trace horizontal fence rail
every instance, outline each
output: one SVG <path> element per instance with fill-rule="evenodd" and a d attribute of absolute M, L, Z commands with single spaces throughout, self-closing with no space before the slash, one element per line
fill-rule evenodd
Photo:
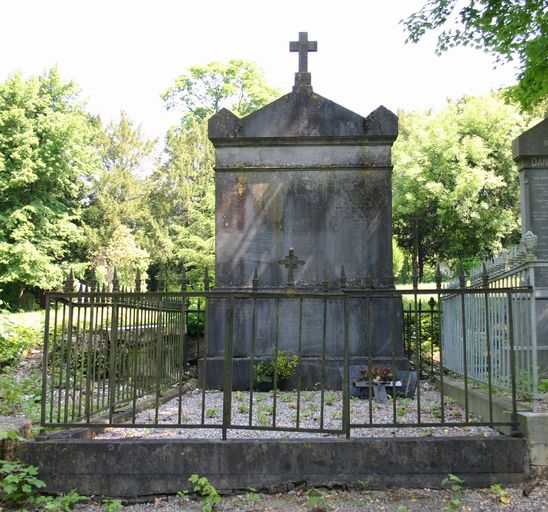
<path fill-rule="evenodd" d="M 514 336 L 519 322 L 517 304 L 525 304 L 532 291 L 528 288 L 461 288 L 448 291 L 439 286 L 429 290 L 403 290 L 343 287 L 314 291 L 294 289 L 224 291 L 214 290 L 171 292 L 66 292 L 47 295 L 42 400 L 42 425 L 60 427 L 100 427 L 198 429 L 218 429 L 224 439 L 231 430 L 268 430 L 349 436 L 360 429 L 416 427 L 487 426 L 506 425 L 517 429 L 516 384 L 520 343 Z M 465 402 L 463 411 L 456 413 L 450 400 L 444 395 L 443 380 L 447 370 L 462 372 L 467 393 L 473 382 L 486 380 L 491 401 L 495 383 L 510 387 L 514 407 L 506 422 L 494 422 L 492 418 L 474 418 Z M 384 341 L 388 351 L 381 365 L 372 346 L 376 340 L 374 304 L 384 299 L 385 314 L 403 319 L 401 323 L 392 322 Z M 208 324 L 212 303 L 223 310 L 221 367 L 208 348 Z M 260 352 L 258 318 L 261 301 L 268 303 L 274 315 L 269 325 L 273 341 L 268 353 Z M 246 329 L 250 340 L 246 355 L 249 360 L 245 386 L 236 386 L 235 364 L 240 358 L 241 329 Z M 356 334 L 350 316 L 358 314 L 368 319 L 359 337 L 361 362 L 355 363 L 350 338 Z M 302 377 L 312 349 L 317 380 L 311 385 Z M 309 307 L 321 312 L 313 336 L 305 328 Z M 501 311 L 481 310 L 484 299 L 512 306 L 504 316 Z M 271 379 L 265 389 L 257 376 L 270 364 Z M 476 349 L 472 332 L 483 332 L 481 350 Z M 503 364 L 509 367 L 509 379 L 502 382 L 499 374 Z M 286 382 L 282 366 L 292 366 L 291 378 Z M 289 337 L 295 342 L 290 352 L 284 344 Z M 297 322 L 286 321 L 290 309 Z M 219 385 L 207 385 L 214 376 Z M 504 361 L 499 357 L 504 344 Z"/>

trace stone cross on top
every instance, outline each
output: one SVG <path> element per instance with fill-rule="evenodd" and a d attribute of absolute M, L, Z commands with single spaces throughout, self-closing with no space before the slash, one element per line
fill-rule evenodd
<path fill-rule="evenodd" d="M 295 75 L 295 86 L 311 86 L 311 76 L 308 70 L 308 52 L 317 52 L 317 41 L 308 41 L 308 32 L 299 32 L 299 41 L 290 41 L 290 52 L 299 52 L 299 71 Z"/>
<path fill-rule="evenodd" d="M 288 270 L 287 286 L 291 287 L 295 285 L 294 272 L 295 268 L 299 265 L 303 265 L 305 262 L 299 259 L 295 254 L 295 249 L 292 247 L 290 247 L 288 256 L 283 259 L 279 260 L 278 263 L 285 266 Z"/>

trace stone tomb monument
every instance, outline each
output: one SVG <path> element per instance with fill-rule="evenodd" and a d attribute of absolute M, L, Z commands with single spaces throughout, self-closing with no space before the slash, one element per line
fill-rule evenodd
<path fill-rule="evenodd" d="M 522 134 L 513 141 L 513 158 L 517 165 L 520 173 L 522 235 L 531 232 L 538 236 L 538 244 L 536 250 L 535 274 L 534 278 L 536 313 L 537 318 L 536 329 L 538 357 L 538 366 L 545 371 L 548 367 L 548 118 L 545 119 Z"/>
<path fill-rule="evenodd" d="M 259 291 L 286 290 L 320 291 L 327 280 L 330 291 L 338 289 L 343 266 L 348 290 L 369 286 L 381 291 L 394 288 L 392 262 L 391 147 L 398 134 L 398 119 L 382 105 L 365 118 L 313 92 L 307 61 L 309 51 L 317 51 L 317 43 L 309 41 L 306 33 L 299 33 L 299 41 L 290 43 L 290 50 L 299 52 L 299 67 L 292 92 L 241 119 L 224 108 L 209 120 L 209 137 L 216 149 L 216 289 L 222 291 L 250 290 L 255 272 Z M 389 364 L 394 354 L 398 368 L 407 367 L 407 360 L 403 357 L 401 303 L 399 299 L 377 296 L 366 309 L 364 298 L 351 299 L 349 303 L 350 365 L 366 365 L 370 342 L 375 363 Z M 299 305 L 297 300 L 280 299 L 278 317 L 274 299 L 260 299 L 256 301 L 255 356 L 260 359 L 273 358 L 277 319 L 279 324 L 279 350 L 298 353 Z M 303 304 L 302 349 L 301 359 L 303 384 L 308 387 L 319 381 L 323 338 L 323 301 L 305 299 Z M 234 388 L 249 388 L 250 357 L 252 350 L 252 300 L 236 301 L 234 314 L 233 369 Z M 207 385 L 217 387 L 222 383 L 226 300 L 218 299 L 208 303 L 208 348 Z M 344 345 L 344 315 L 341 301 L 328 301 L 326 328 L 326 384 L 339 387 Z"/>

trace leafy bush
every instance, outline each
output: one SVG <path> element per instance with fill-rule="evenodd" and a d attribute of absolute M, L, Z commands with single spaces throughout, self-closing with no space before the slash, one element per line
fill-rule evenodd
<path fill-rule="evenodd" d="M 279 380 L 285 380 L 291 377 L 295 372 L 299 361 L 299 357 L 288 352 L 278 351 L 277 356 L 277 376 Z M 255 365 L 255 372 L 257 383 L 268 382 L 273 382 L 275 366 L 274 360 L 264 360 Z"/>
<path fill-rule="evenodd" d="M 3 492 L 3 500 L 9 503 L 16 504 L 20 504 L 25 502 L 35 495 L 37 489 L 46 487 L 45 483 L 37 477 L 38 472 L 38 468 L 31 466 L 27 466 L 15 461 L 8 461 L 0 460 L 0 475 L 2 478 L 0 481 L 0 486 Z"/>
<path fill-rule="evenodd" d="M 19 325 L 9 321 L 5 321 L 2 327 L 0 325 L 0 371 L 7 366 L 15 366 L 21 359 L 27 355 L 30 348 L 37 346 L 41 343 L 41 333 L 37 328 L 24 325 Z"/>

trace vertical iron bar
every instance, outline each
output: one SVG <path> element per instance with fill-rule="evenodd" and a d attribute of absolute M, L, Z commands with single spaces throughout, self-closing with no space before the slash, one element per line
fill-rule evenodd
<path fill-rule="evenodd" d="M 90 423 L 91 405 L 93 400 L 91 383 L 93 363 L 94 347 L 94 310 L 93 310 L 95 299 L 94 295 L 95 291 L 93 285 L 90 289 L 92 294 L 89 299 L 90 316 L 89 323 L 89 336 L 87 356 L 86 385 L 86 393 L 84 411 L 86 422 Z"/>
<path fill-rule="evenodd" d="M 278 365 L 279 343 L 279 316 L 280 301 L 279 297 L 276 297 L 275 308 L 275 323 L 276 327 L 275 332 L 275 342 L 274 361 L 273 368 L 274 366 L 273 385 L 273 409 L 272 427 L 276 427 L 277 400 L 278 382 Z"/>
<path fill-rule="evenodd" d="M 70 374 L 72 359 L 72 337 L 73 309 L 72 298 L 70 297 L 68 298 L 69 304 L 69 317 L 67 329 L 67 351 L 66 370 L 65 383 L 64 410 L 63 417 L 66 424 L 68 421 L 69 391 L 70 391 Z"/>
<path fill-rule="evenodd" d="M 420 317 L 420 302 L 418 299 L 418 294 L 417 287 L 414 287 L 414 300 L 415 332 L 416 341 L 415 346 L 416 354 L 415 354 L 417 377 L 417 385 L 416 389 L 417 399 L 417 423 L 421 424 L 421 368 L 422 364 L 421 355 L 421 340 Z"/>
<path fill-rule="evenodd" d="M 42 365 L 42 380 L 41 403 L 41 425 L 44 426 L 46 422 L 46 407 L 47 385 L 48 354 L 49 346 L 49 336 L 50 314 L 50 299 L 49 295 L 46 295 L 46 301 L 44 331 L 44 343 Z"/>
<path fill-rule="evenodd" d="M 367 370 L 368 392 L 369 423 L 371 426 L 373 423 L 373 390 L 372 377 L 373 355 L 373 328 L 372 305 L 371 295 L 368 293 L 366 306 L 367 308 L 367 331 L 368 353 L 368 366 Z"/>
<path fill-rule="evenodd" d="M 512 406 L 511 423 L 512 421 L 511 434 L 513 436 L 521 436 L 519 428 L 517 410 L 516 381 L 516 372 L 515 349 L 513 326 L 512 298 L 513 294 L 510 290 L 507 297 L 508 301 L 508 328 L 510 351 L 511 390 Z"/>
<path fill-rule="evenodd" d="M 350 426 L 350 392 L 349 385 L 350 387 L 349 364 L 350 366 L 349 357 L 349 307 L 347 294 L 346 293 L 343 299 L 344 315 L 344 352 L 343 375 L 343 385 L 342 394 L 343 398 L 342 423 L 342 429 L 346 436 L 346 438 L 350 438 L 351 433 Z"/>
<path fill-rule="evenodd" d="M 391 361 L 392 385 L 392 395 L 393 417 L 393 422 L 398 424 L 397 411 L 397 403 L 396 380 L 397 379 L 396 374 L 397 374 L 395 362 L 396 355 L 395 336 L 394 330 L 395 328 L 395 323 L 393 320 L 390 322 L 389 337 L 389 342 L 391 349 Z M 395 297 L 391 295 L 389 298 L 389 318 L 394 320 L 394 303 Z"/>
<path fill-rule="evenodd" d="M 297 430 L 300 426 L 300 405 L 301 401 L 302 379 L 302 341 L 303 319 L 303 299 L 301 296 L 299 299 L 299 323 L 298 346 L 298 363 L 297 372 L 298 370 L 297 379 L 297 402 L 296 425 Z"/>
<path fill-rule="evenodd" d="M 487 288 L 484 293 L 485 322 L 486 343 L 487 355 L 488 384 L 489 415 L 489 422 L 493 422 L 493 418 L 492 375 L 492 359 L 491 346 L 490 317 L 489 298 Z M 487 287 L 484 285 L 485 289 Z"/>
<path fill-rule="evenodd" d="M 255 379 L 255 368 L 256 334 L 256 299 L 255 295 L 256 289 L 254 286 L 253 290 L 252 305 L 252 324 L 251 328 L 252 330 L 251 347 L 250 370 L 249 397 L 249 410 L 248 423 L 251 427 L 253 420 L 253 399 Z"/>
<path fill-rule="evenodd" d="M 462 332 L 463 354 L 463 365 L 465 404 L 465 422 L 468 423 L 469 419 L 469 407 L 468 384 L 468 372 L 467 349 L 466 320 L 465 301 L 465 297 L 464 288 L 462 285 L 459 291 L 461 298 L 461 318 Z"/>
<path fill-rule="evenodd" d="M 51 366 L 50 393 L 50 403 L 49 420 L 51 424 L 53 421 L 53 414 L 55 397 L 54 396 L 55 382 L 56 360 L 58 356 L 57 351 L 58 350 L 57 343 L 58 317 L 59 301 L 58 297 L 54 301 L 54 319 L 53 342 L 51 354 L 51 358 L 52 362 Z M 51 298 L 49 301 L 50 309 L 51 307 Z M 48 298 L 46 298 L 46 305 L 48 302 Z M 60 366 L 61 364 L 61 360 L 59 360 Z M 47 360 L 45 363 L 47 364 Z"/>
<path fill-rule="evenodd" d="M 117 379 L 116 374 L 117 347 L 118 327 L 118 302 L 113 291 L 112 297 L 111 310 L 111 321 L 110 352 L 108 385 L 109 399 L 109 424 L 112 424 L 113 416 L 115 410 L 116 390 L 116 383 Z"/>
<path fill-rule="evenodd" d="M 206 401 L 205 394 L 207 383 L 207 369 L 208 347 L 208 331 L 207 326 L 208 320 L 208 316 L 206 313 L 204 323 L 204 330 L 203 353 L 203 363 L 202 367 L 203 371 L 203 381 L 201 378 L 203 384 L 202 387 L 202 398 L 201 421 L 203 425 L 205 422 L 205 407 Z M 200 301 L 198 297 L 196 318 L 199 320 L 200 310 Z M 207 311 L 207 304 L 208 298 L 206 295 L 204 298 L 204 311 L 208 312 Z M 198 348 L 199 346 L 199 336 L 198 338 Z"/>
<path fill-rule="evenodd" d="M 163 336 L 163 312 L 164 304 L 161 296 L 159 297 L 159 301 L 156 318 L 157 318 L 156 327 L 157 335 L 155 341 L 155 359 L 156 363 L 155 380 L 155 417 L 154 421 L 157 425 L 159 417 L 160 393 L 161 355 Z"/>
<path fill-rule="evenodd" d="M 320 429 L 323 429 L 324 425 L 324 406 L 325 384 L 326 375 L 325 372 L 326 354 L 327 332 L 327 317 L 328 299 L 326 296 L 323 300 L 323 319 L 322 342 L 321 372 L 320 402 Z"/>
<path fill-rule="evenodd" d="M 227 316 L 225 327 L 225 340 L 224 363 L 223 403 L 222 439 L 227 440 L 227 431 L 231 424 L 232 410 L 232 392 L 233 380 L 232 376 L 233 368 L 233 328 L 234 306 L 234 300 L 232 295 L 230 295 L 226 314 Z"/>

